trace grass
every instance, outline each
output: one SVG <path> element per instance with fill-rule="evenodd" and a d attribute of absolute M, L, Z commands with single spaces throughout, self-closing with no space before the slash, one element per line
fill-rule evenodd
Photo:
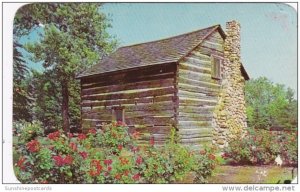
<path fill-rule="evenodd" d="M 209 179 L 209 183 L 262 183 L 269 184 L 284 183 L 285 180 L 292 180 L 292 167 L 265 166 L 230 166 L 225 165 L 221 166 L 218 166 L 215 171 L 214 175 Z M 294 173 L 294 177 L 295 177 L 297 173 L 297 169 L 295 169 Z"/>

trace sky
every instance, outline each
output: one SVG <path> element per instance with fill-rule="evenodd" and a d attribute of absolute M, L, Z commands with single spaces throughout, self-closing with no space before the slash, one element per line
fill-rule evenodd
<path fill-rule="evenodd" d="M 225 31 L 226 21 L 237 20 L 241 25 L 241 50 L 242 62 L 251 78 L 256 78 L 264 75 L 274 82 L 283 84 L 297 91 L 297 14 L 295 10 L 288 5 L 279 3 L 107 3 L 100 9 L 112 19 L 112 28 L 108 31 L 117 38 L 121 46 L 161 39 L 204 28 L 214 25 L 220 24 Z"/>
<path fill-rule="evenodd" d="M 283 84 L 291 88 L 297 92 L 297 14 L 294 8 L 282 3 L 107 3 L 102 6 L 100 10 L 108 15 L 111 20 L 112 27 L 108 30 L 110 34 L 114 35 L 119 42 L 119 46 L 129 45 L 139 43 L 156 40 L 197 30 L 218 24 L 225 30 L 226 21 L 237 20 L 241 25 L 241 52 L 242 62 L 250 78 L 256 78 L 261 76 L 265 76 L 275 83 Z M 29 66 L 34 66 L 31 62 Z M 31 37 L 36 35 L 31 34 Z"/>

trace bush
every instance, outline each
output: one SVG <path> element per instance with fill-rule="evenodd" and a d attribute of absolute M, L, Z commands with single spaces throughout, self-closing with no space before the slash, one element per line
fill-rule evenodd
<path fill-rule="evenodd" d="M 279 154 L 284 161 L 284 164 L 289 165 L 297 163 L 297 144 L 295 132 L 283 133 L 279 135 L 270 131 L 257 129 L 249 129 L 243 138 L 241 137 L 237 139 L 230 141 L 228 146 L 225 150 L 223 156 L 226 159 L 235 164 L 254 164 L 252 165 L 260 164 L 258 165 L 267 164 L 272 164 Z"/>
<path fill-rule="evenodd" d="M 195 181 L 203 183 L 211 174 L 216 162 L 213 154 L 209 150 L 205 153 L 193 152 L 176 142 L 175 131 L 172 131 L 170 140 L 163 147 L 157 147 L 154 145 L 155 141 L 151 139 L 149 145 L 142 147 L 136 144 L 139 134 L 137 131 L 129 135 L 127 126 L 120 122 L 114 123 L 103 126 L 103 128 L 98 130 L 92 129 L 86 134 L 71 134 L 65 135 L 60 131 L 54 132 L 47 135 L 47 137 L 35 137 L 24 144 L 16 146 L 19 159 L 16 161 L 15 168 L 16 175 L 22 183 L 173 183 L 184 178 L 188 174 L 193 170 L 197 176 Z"/>
<path fill-rule="evenodd" d="M 14 131 L 14 135 L 17 136 L 18 136 L 18 141 L 22 144 L 29 141 L 38 136 L 42 136 L 43 134 L 42 123 L 38 121 L 34 121 L 31 123 L 24 121 L 18 121 L 20 122 L 15 122 L 13 123 Z"/>

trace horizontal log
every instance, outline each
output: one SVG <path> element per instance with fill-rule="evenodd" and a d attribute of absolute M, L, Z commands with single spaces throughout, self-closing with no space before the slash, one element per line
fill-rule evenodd
<path fill-rule="evenodd" d="M 209 62 L 211 62 L 211 58 L 210 55 L 204 54 L 203 54 L 199 51 L 195 51 L 197 50 L 193 51 L 187 56 L 190 57 L 195 57 L 200 60 L 203 61 L 203 60 Z"/>
<path fill-rule="evenodd" d="M 217 101 L 218 97 L 217 99 L 217 93 L 213 92 L 199 93 L 187 91 L 185 91 L 179 88 L 179 90 L 177 94 L 177 95 L 180 99 L 181 97 L 183 98 L 198 99 L 198 100 Z"/>
<path fill-rule="evenodd" d="M 98 127 L 102 124 L 105 123 L 111 123 L 111 121 L 106 121 L 98 119 L 82 119 L 82 128 L 85 129 L 97 128 Z"/>
<path fill-rule="evenodd" d="M 179 129 L 178 134 L 179 134 L 181 138 L 192 138 L 203 137 L 212 136 L 212 128 L 199 128 L 197 129 Z"/>
<path fill-rule="evenodd" d="M 178 129 L 182 129 L 180 128 L 184 127 L 184 129 L 187 129 L 191 127 L 199 127 L 199 129 L 203 127 L 205 128 L 210 127 L 211 127 L 211 121 L 178 121 Z"/>
<path fill-rule="evenodd" d="M 151 103 L 147 103 L 143 104 L 133 105 L 128 106 L 124 105 L 125 109 L 125 114 L 126 112 L 141 111 L 157 111 L 172 110 L 175 108 L 175 104 L 173 102 L 165 101 L 167 102 Z"/>
<path fill-rule="evenodd" d="M 136 104 L 121 105 L 124 107 L 125 113 L 129 112 L 138 111 L 156 111 L 173 110 L 175 106 L 176 105 L 172 102 L 168 101 L 164 102 L 154 103 L 146 103 L 140 104 L 134 105 Z M 82 107 L 82 111 L 85 112 L 96 113 L 94 112 L 103 113 L 112 114 L 112 108 L 115 106 L 109 107 L 98 106 L 96 107 Z"/>
<path fill-rule="evenodd" d="M 194 65 L 200 67 L 207 68 L 211 68 L 211 61 L 203 60 L 201 60 L 195 57 L 189 56 L 191 57 L 186 57 L 179 63 Z"/>
<path fill-rule="evenodd" d="M 174 80 L 174 78 L 169 78 L 167 79 L 161 79 L 149 81 L 143 81 L 131 83 L 114 85 L 104 86 L 96 86 L 92 88 L 82 88 L 82 96 L 96 94 L 103 93 L 107 93 L 120 91 L 129 90 L 143 89 L 148 88 L 157 88 L 168 87 L 173 86 Z"/>
<path fill-rule="evenodd" d="M 205 40 L 205 41 L 201 43 L 201 44 L 202 47 L 206 47 L 212 49 L 217 50 L 221 52 L 225 50 L 224 49 L 223 45 L 216 42 L 208 41 L 210 40 Z"/>
<path fill-rule="evenodd" d="M 129 112 L 131 111 L 125 111 L 125 113 L 126 117 L 131 118 L 135 117 L 152 116 L 167 116 L 174 117 L 175 113 L 175 111 L 173 108 L 172 110 L 168 110 L 154 111 L 135 111 Z"/>
<path fill-rule="evenodd" d="M 100 107 L 91 107 L 93 108 L 89 107 L 82 107 L 81 109 L 83 114 L 84 113 L 95 113 L 102 114 L 100 113 L 105 114 L 112 114 L 112 110 L 110 108 Z"/>
<path fill-rule="evenodd" d="M 180 71 L 179 69 L 178 75 L 181 77 L 191 79 L 198 81 L 202 81 L 210 83 L 215 83 L 216 85 L 218 81 L 217 80 L 212 78 L 210 74 L 202 74 L 195 72 L 187 70 L 185 70 L 181 69 Z"/>
<path fill-rule="evenodd" d="M 128 104 L 137 104 L 137 105 L 141 103 L 156 103 L 164 101 L 172 101 L 175 99 L 174 94 L 170 94 L 168 95 L 160 96 L 152 97 L 154 96 L 141 98 L 129 99 L 125 99 L 109 100 L 99 101 L 83 100 L 81 106 L 85 107 L 98 106 L 108 106 L 106 107 L 112 106 Z"/>
<path fill-rule="evenodd" d="M 193 71 L 195 72 L 207 74 L 211 74 L 211 68 L 204 67 L 200 67 L 196 65 L 188 63 L 180 63 L 179 66 L 179 71 L 180 69 Z"/>
<path fill-rule="evenodd" d="M 104 121 L 107 121 L 112 120 L 112 114 L 111 112 L 109 113 L 82 113 L 82 118 L 85 119 L 100 119 Z"/>
<path fill-rule="evenodd" d="M 107 100 L 126 99 L 131 99 L 145 97 L 155 96 L 159 96 L 171 94 L 175 92 L 175 91 L 174 87 L 168 87 L 164 88 L 158 88 L 147 90 L 138 90 L 130 92 L 114 93 L 104 94 L 92 95 L 86 96 L 82 96 L 82 99 L 91 100 Z"/>
<path fill-rule="evenodd" d="M 210 121 L 212 119 L 212 115 L 205 115 L 207 116 L 202 115 L 202 116 L 200 115 L 198 116 L 179 116 L 177 117 L 178 121 Z M 191 112 L 190 114 L 192 114 Z"/>
<path fill-rule="evenodd" d="M 203 107 L 191 106 L 185 106 L 179 105 L 178 111 L 180 112 L 187 113 L 194 113 L 207 114 L 211 114 L 213 112 L 214 108 L 215 107 L 207 106 Z"/>
<path fill-rule="evenodd" d="M 200 47 L 196 50 L 199 51 L 204 54 L 210 54 L 208 55 L 212 54 L 216 55 L 220 57 L 224 57 L 224 52 L 222 51 L 220 51 L 213 49 L 202 46 L 198 46 Z"/>
<path fill-rule="evenodd" d="M 212 138 L 210 137 L 204 137 L 202 138 L 194 138 L 180 139 L 180 142 L 185 144 L 194 143 L 200 143 L 198 144 L 202 143 L 204 145 L 206 142 L 207 144 L 211 142 Z"/>
<path fill-rule="evenodd" d="M 179 76 L 178 78 L 178 82 L 181 83 L 190 85 L 194 86 L 203 87 L 214 89 L 219 89 L 221 86 L 217 83 L 213 83 L 202 81 L 198 81 L 194 79 L 192 79 L 188 77 L 183 77 Z"/>
<path fill-rule="evenodd" d="M 201 108 L 205 106 L 209 106 L 210 108 L 214 108 L 215 105 L 216 107 L 217 101 L 218 100 L 213 100 L 203 99 L 199 98 L 199 99 L 194 98 L 180 97 L 179 98 L 179 106 L 183 106 L 183 107 L 187 108 L 191 106 L 195 106 L 196 107 Z M 184 112 L 183 110 L 182 112 Z"/>
<path fill-rule="evenodd" d="M 203 93 L 203 94 L 215 96 L 219 94 L 220 90 L 220 89 L 213 87 L 209 87 L 203 86 L 205 87 L 191 85 L 189 84 L 179 82 L 178 85 L 178 89 L 184 91 L 192 92 L 197 93 Z"/>
<path fill-rule="evenodd" d="M 125 116 L 125 123 L 128 125 L 142 124 L 149 125 L 170 125 L 174 124 L 174 118 L 168 117 L 163 117 L 157 116 L 159 117 L 153 116 L 149 116 L 145 117 L 141 117 L 127 118 Z"/>
<path fill-rule="evenodd" d="M 170 131 L 172 127 L 170 126 L 149 126 L 145 127 L 131 127 L 130 126 L 129 131 L 131 134 L 135 131 L 140 132 L 138 133 L 142 133 L 159 134 L 165 134 L 169 135 L 170 133 Z"/>

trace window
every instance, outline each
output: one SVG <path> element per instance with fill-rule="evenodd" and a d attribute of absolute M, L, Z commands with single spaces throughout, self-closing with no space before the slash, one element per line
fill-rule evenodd
<path fill-rule="evenodd" d="M 123 121 L 125 121 L 124 114 L 124 107 L 114 107 L 112 113 L 112 120 L 117 121 L 125 122 Z"/>
<path fill-rule="evenodd" d="M 213 56 L 211 56 L 212 65 L 211 66 L 212 68 L 211 69 L 212 73 L 211 74 L 212 78 L 219 79 L 221 79 L 221 68 L 223 61 L 223 59 Z"/>

